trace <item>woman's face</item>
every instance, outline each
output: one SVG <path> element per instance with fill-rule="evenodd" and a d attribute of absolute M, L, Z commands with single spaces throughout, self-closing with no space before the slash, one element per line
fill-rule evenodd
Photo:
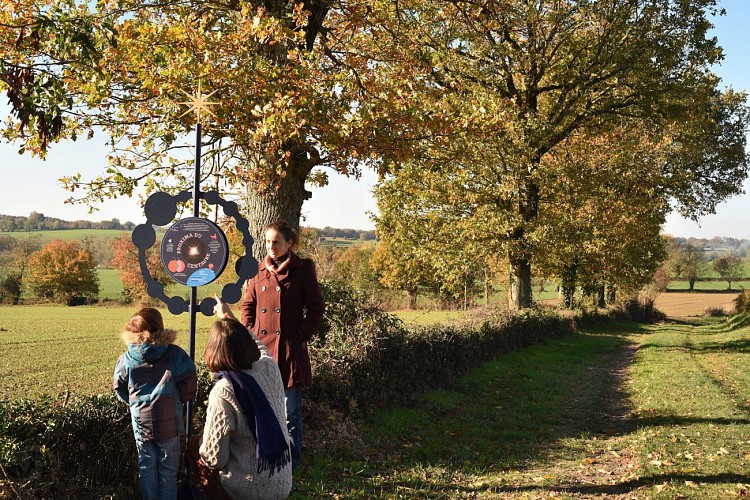
<path fill-rule="evenodd" d="M 273 259 L 277 259 L 287 254 L 293 242 L 285 240 L 282 234 L 275 229 L 271 228 L 265 232 L 265 244 L 268 255 Z"/>

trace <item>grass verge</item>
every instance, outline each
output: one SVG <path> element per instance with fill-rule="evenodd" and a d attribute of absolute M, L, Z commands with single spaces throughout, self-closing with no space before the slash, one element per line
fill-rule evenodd
<path fill-rule="evenodd" d="M 296 479 L 292 498 L 647 498 L 694 499 L 736 498 L 750 495 L 750 370 L 750 330 L 729 331 L 720 320 L 704 319 L 701 324 L 671 323 L 647 327 L 626 323 L 606 326 L 498 358 L 451 384 L 450 388 L 426 392 L 415 405 L 380 412 L 357 433 L 340 432 L 339 443 L 328 443 L 335 452 L 308 451 Z"/>
<path fill-rule="evenodd" d="M 346 436 L 336 454 L 312 454 L 309 465 L 298 476 L 294 498 L 333 496 L 345 498 L 398 497 L 409 498 L 458 498 L 472 496 L 496 497 L 525 492 L 524 477 L 559 456 L 586 458 L 589 450 L 583 443 L 590 436 L 602 431 L 601 408 L 608 405 L 613 371 L 619 359 L 611 354 L 624 348 L 637 326 L 628 325 L 616 334 L 604 331 L 559 339 L 500 358 L 453 382 L 450 388 L 426 393 L 417 405 L 407 408 L 396 408 L 378 414 L 366 424 L 361 436 Z M 535 487 L 541 485 L 535 480 L 530 480 Z M 541 482 L 549 481 L 542 475 Z"/>

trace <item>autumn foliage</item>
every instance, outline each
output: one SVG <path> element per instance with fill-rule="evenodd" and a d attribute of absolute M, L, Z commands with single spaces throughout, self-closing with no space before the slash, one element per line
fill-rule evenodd
<path fill-rule="evenodd" d="M 64 302 L 72 305 L 96 298 L 99 292 L 99 280 L 91 252 L 76 241 L 53 240 L 40 250 L 32 255 L 29 261 L 26 281 L 30 289 L 37 297 L 49 300 Z"/>
<path fill-rule="evenodd" d="M 741 192 L 750 167 L 745 146 L 750 117 L 745 94 L 724 88 L 712 69 L 724 57 L 719 42 L 710 31 L 712 16 L 721 15 L 715 0 L 646 0 L 458 2 L 402 0 L 398 2 L 304 1 L 200 2 L 105 0 L 82 10 L 73 0 L 31 2 L 23 0 L 0 15 L 5 31 L 0 36 L 0 87 L 12 105 L 11 119 L 0 126 L 0 133 L 22 149 L 42 156 L 54 139 L 107 136 L 112 149 L 108 165 L 99 176 L 66 175 L 60 180 L 74 201 L 96 203 L 119 196 L 192 188 L 195 160 L 186 151 L 186 139 L 201 122 L 203 181 L 213 178 L 215 189 L 239 198 L 254 239 L 254 258 L 263 258 L 261 227 L 279 217 L 297 228 L 309 185 L 325 185 L 331 172 L 356 177 L 365 169 L 376 170 L 387 183 L 379 193 L 378 232 L 403 270 L 410 262 L 427 262 L 427 277 L 440 276 L 442 293 L 466 290 L 473 275 L 508 275 L 510 308 L 521 309 L 532 305 L 532 278 L 568 276 L 568 284 L 616 285 L 620 290 L 635 288 L 651 275 L 664 252 L 657 232 L 666 215 L 674 210 L 692 218 L 711 213 L 722 200 Z M 206 98 L 211 112 L 193 113 L 186 105 Z"/>
<path fill-rule="evenodd" d="M 134 301 L 142 301 L 149 300 L 145 282 L 140 269 L 138 250 L 128 235 L 123 235 L 113 242 L 113 256 L 111 265 L 120 272 L 120 280 L 124 287 L 123 293 L 127 299 Z M 171 281 L 161 262 L 160 251 L 158 245 L 146 252 L 147 265 L 152 278 L 165 286 Z"/>

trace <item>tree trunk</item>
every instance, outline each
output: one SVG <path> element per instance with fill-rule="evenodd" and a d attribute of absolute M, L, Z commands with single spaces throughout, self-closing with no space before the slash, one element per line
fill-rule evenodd
<path fill-rule="evenodd" d="M 305 182 L 312 169 L 320 163 L 319 152 L 312 146 L 303 141 L 290 140 L 283 146 L 289 154 L 289 162 L 284 171 L 284 176 L 278 176 L 269 183 L 266 189 L 258 190 L 253 186 L 247 186 L 247 217 L 254 240 L 253 247 L 253 256 L 260 261 L 266 254 L 263 231 L 265 225 L 277 219 L 282 219 L 289 223 L 299 233 L 302 203 L 313 194 L 305 189 Z M 312 2 L 306 5 L 306 24 L 300 25 L 296 23 L 297 17 L 292 15 L 296 9 L 296 3 L 283 0 L 268 0 L 261 3 L 269 14 L 294 31 L 301 30 L 305 31 L 305 45 L 298 47 L 311 51 L 315 41 L 323 28 L 323 22 L 330 9 L 327 2 Z M 260 48 L 261 52 L 266 59 L 282 71 L 289 61 L 288 54 L 290 48 L 287 44 L 274 42 L 262 44 Z"/>
<path fill-rule="evenodd" d="M 484 297 L 485 307 L 489 307 L 490 301 L 490 283 L 488 271 L 485 268 L 484 273 Z"/>
<path fill-rule="evenodd" d="M 602 308 L 606 307 L 605 296 L 605 287 L 603 284 L 598 288 L 597 293 L 597 307 Z"/>
<path fill-rule="evenodd" d="M 417 307 L 417 291 L 418 290 L 414 289 L 412 290 L 408 290 L 406 291 L 409 299 L 409 309 L 414 311 Z"/>
<path fill-rule="evenodd" d="M 689 290 L 690 292 L 694 291 L 695 279 L 696 278 L 689 278 Z"/>
<path fill-rule="evenodd" d="M 527 181 L 525 188 L 520 195 L 518 210 L 524 224 L 515 228 L 510 237 L 511 248 L 509 252 L 510 272 L 509 301 L 509 308 L 516 311 L 532 306 L 531 264 L 532 250 L 531 245 L 527 239 L 525 225 L 535 220 L 537 216 L 540 196 L 539 188 L 535 183 Z M 534 167 L 538 166 L 539 160 L 531 161 Z"/>
<path fill-rule="evenodd" d="M 532 303 L 531 270 L 531 265 L 528 259 L 513 259 L 510 264 L 509 306 L 511 310 L 519 310 L 530 307 Z"/>
<path fill-rule="evenodd" d="M 611 305 L 615 303 L 616 299 L 616 287 L 612 284 L 610 283 L 607 287 L 607 304 Z"/>
<path fill-rule="evenodd" d="M 253 248 L 253 255 L 259 262 L 266 256 L 263 229 L 267 224 L 278 219 L 283 219 L 299 232 L 302 204 L 311 197 L 311 193 L 305 189 L 305 181 L 310 169 L 305 166 L 290 164 L 285 176 L 277 179 L 277 189 L 272 186 L 259 192 L 252 187 L 248 186 L 246 202 L 248 210 L 247 217 L 249 222 L 250 232 L 254 239 Z"/>
<path fill-rule="evenodd" d="M 561 293 L 564 307 L 567 309 L 573 309 L 574 303 L 574 295 L 576 286 L 578 261 L 576 260 L 570 265 L 565 267 L 561 284 Z"/>

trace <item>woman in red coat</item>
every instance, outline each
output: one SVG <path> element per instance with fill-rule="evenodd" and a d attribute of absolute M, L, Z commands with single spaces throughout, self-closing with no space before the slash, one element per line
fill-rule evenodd
<path fill-rule="evenodd" d="M 302 413 L 301 408 L 302 388 L 310 386 L 312 377 L 310 360 L 307 344 L 315 334 L 322 319 L 325 308 L 313 260 L 300 258 L 294 252 L 298 243 L 298 235 L 287 222 L 279 220 L 267 225 L 264 229 L 266 256 L 260 264 L 257 275 L 249 281 L 244 299 L 241 304 L 242 322 L 249 329 L 268 347 L 270 354 L 278 364 L 285 387 L 287 426 L 292 442 L 292 464 L 293 470 L 299 464 L 302 445 Z"/>

